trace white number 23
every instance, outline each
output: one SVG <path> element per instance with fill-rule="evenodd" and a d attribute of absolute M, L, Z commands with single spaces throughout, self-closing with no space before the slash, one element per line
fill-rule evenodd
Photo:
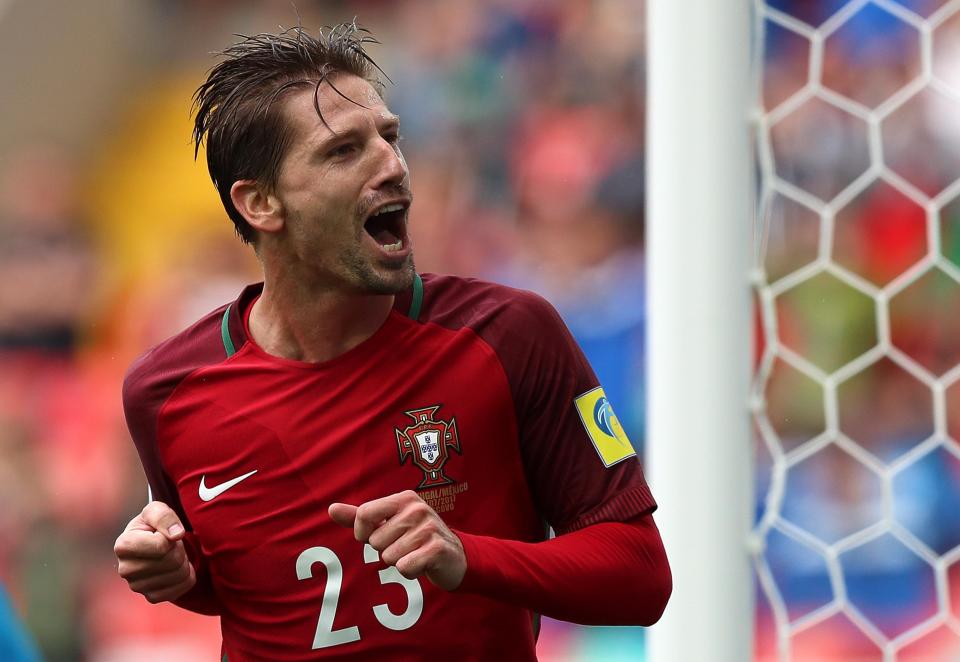
<path fill-rule="evenodd" d="M 296 560 L 297 579 L 303 580 L 313 578 L 313 564 L 320 562 L 326 567 L 327 579 L 323 596 L 323 600 L 312 647 L 318 649 L 359 641 L 361 636 L 357 625 L 334 630 L 333 625 L 343 579 L 343 569 L 340 560 L 333 551 L 325 547 L 312 547 L 303 551 Z M 399 584 L 405 589 L 407 596 L 407 609 L 401 614 L 392 613 L 387 604 L 379 604 L 372 607 L 376 619 L 386 628 L 397 631 L 409 629 L 419 620 L 423 609 L 423 594 L 418 580 L 404 578 L 396 568 L 391 566 L 378 572 L 381 584 Z M 368 564 L 379 561 L 379 554 L 372 546 L 364 545 L 364 562 Z"/>

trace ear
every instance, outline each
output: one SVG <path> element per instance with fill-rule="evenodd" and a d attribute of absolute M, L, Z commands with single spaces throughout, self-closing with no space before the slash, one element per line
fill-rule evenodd
<path fill-rule="evenodd" d="M 259 232 L 272 233 L 278 232 L 283 228 L 284 222 L 283 206 L 278 197 L 265 191 L 260 184 L 254 180 L 237 180 L 231 187 L 230 193 L 231 199 L 235 207 L 250 225 Z"/>

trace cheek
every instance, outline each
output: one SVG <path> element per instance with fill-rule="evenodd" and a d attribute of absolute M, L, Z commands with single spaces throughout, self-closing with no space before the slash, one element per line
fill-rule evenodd
<path fill-rule="evenodd" d="M 337 218 L 349 213 L 350 204 L 348 196 L 344 192 L 344 187 L 325 181 L 319 181 L 315 186 L 302 188 L 288 195 L 286 203 L 291 210 L 300 217 L 301 222 L 310 222 L 317 223 L 324 220 Z"/>

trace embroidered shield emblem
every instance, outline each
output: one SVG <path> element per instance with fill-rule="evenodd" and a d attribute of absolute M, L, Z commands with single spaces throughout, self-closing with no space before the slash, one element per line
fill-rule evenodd
<path fill-rule="evenodd" d="M 412 459 L 413 464 L 423 471 L 423 479 L 416 489 L 420 489 L 450 484 L 456 481 L 444 473 L 444 466 L 450 457 L 449 448 L 461 454 L 455 416 L 448 421 L 436 418 L 436 413 L 442 405 L 436 405 L 407 411 L 404 413 L 413 419 L 414 424 L 402 430 L 395 427 L 395 432 L 401 466 L 405 463 L 408 457 Z"/>

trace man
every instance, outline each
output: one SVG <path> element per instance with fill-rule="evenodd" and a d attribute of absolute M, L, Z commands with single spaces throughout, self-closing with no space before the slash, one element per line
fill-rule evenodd
<path fill-rule="evenodd" d="M 168 600 L 199 613 L 220 614 L 224 654 L 229 660 L 406 659 L 535 660 L 536 613 L 588 624 L 650 624 L 659 618 L 671 590 L 670 572 L 651 513 L 656 508 L 634 454 L 586 361 L 550 305 L 530 293 L 472 280 L 416 273 L 406 222 L 411 200 L 408 170 L 399 147 L 399 121 L 386 107 L 364 44 L 372 39 L 351 23 L 313 37 L 300 29 L 245 39 L 228 49 L 196 94 L 195 141 L 205 140 L 211 177 L 240 236 L 255 247 L 265 280 L 149 352 L 132 366 L 124 385 L 125 413 L 155 500 L 130 523 L 115 545 L 121 576 L 152 602 Z M 545 541 L 548 524 L 560 535 Z"/>

